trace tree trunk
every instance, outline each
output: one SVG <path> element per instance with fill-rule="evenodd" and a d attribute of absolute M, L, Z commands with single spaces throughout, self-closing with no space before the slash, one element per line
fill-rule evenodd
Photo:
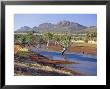
<path fill-rule="evenodd" d="M 41 43 L 39 43 L 39 48 L 41 48 Z"/>
<path fill-rule="evenodd" d="M 47 48 L 49 45 L 49 39 L 47 42 Z"/>
<path fill-rule="evenodd" d="M 54 44 L 57 45 L 57 41 L 56 40 Z"/>
<path fill-rule="evenodd" d="M 64 55 L 67 50 L 66 46 L 64 49 L 63 47 L 63 50 L 61 54 Z"/>

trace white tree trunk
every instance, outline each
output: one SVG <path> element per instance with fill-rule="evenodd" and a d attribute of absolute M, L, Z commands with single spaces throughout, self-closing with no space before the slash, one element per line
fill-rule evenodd
<path fill-rule="evenodd" d="M 47 48 L 49 45 L 49 39 L 47 42 Z"/>
<path fill-rule="evenodd" d="M 67 48 L 63 48 L 62 55 L 64 55 L 67 50 Z"/>

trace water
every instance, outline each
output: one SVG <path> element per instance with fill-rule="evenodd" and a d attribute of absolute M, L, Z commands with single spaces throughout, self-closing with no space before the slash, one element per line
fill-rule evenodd
<path fill-rule="evenodd" d="M 39 51 L 40 54 L 48 57 L 51 59 L 55 60 L 68 60 L 73 61 L 78 63 L 80 64 L 68 64 L 66 67 L 72 70 L 74 70 L 88 76 L 96 76 L 97 74 L 97 57 L 95 56 L 81 54 L 73 53 L 66 53 L 66 58 L 67 59 L 65 59 L 64 55 L 63 57 L 60 52 L 51 52 L 43 51 Z"/>

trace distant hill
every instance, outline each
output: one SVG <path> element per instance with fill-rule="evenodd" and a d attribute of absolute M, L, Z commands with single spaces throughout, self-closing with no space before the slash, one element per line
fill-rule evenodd
<path fill-rule="evenodd" d="M 82 33 L 88 31 L 94 31 L 92 30 L 96 31 L 96 27 L 95 26 L 89 27 L 84 26 L 79 24 L 79 23 L 72 22 L 64 20 L 65 21 L 61 21 L 55 24 L 49 23 L 43 23 L 38 26 L 39 27 L 36 26 L 32 28 L 31 28 L 27 26 L 22 27 L 14 32 L 27 32 L 31 31 L 40 32 L 49 32 L 62 33 L 66 33 L 64 32 L 71 33 Z"/>
<path fill-rule="evenodd" d="M 81 33 L 92 32 L 96 32 L 97 34 L 97 27 L 96 26 L 93 26 L 89 27 L 85 28 L 87 29 L 83 29 L 80 31 L 78 32 Z"/>
<path fill-rule="evenodd" d="M 29 26 L 25 26 L 23 27 L 22 27 L 16 30 L 15 32 L 23 32 L 32 31 L 32 28 L 28 27 Z"/>
<path fill-rule="evenodd" d="M 96 26 L 92 26 L 90 27 L 89 27 L 85 29 L 82 30 L 86 30 L 84 31 L 88 32 L 86 31 L 91 32 L 96 32 L 97 30 L 96 31 L 97 27 Z"/>

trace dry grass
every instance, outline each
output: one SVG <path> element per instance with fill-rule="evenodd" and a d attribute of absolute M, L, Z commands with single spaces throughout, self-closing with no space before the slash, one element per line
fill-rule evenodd
<path fill-rule="evenodd" d="M 28 51 L 28 49 L 24 48 L 19 45 L 14 45 L 14 54 L 15 54 L 20 51 Z"/>

